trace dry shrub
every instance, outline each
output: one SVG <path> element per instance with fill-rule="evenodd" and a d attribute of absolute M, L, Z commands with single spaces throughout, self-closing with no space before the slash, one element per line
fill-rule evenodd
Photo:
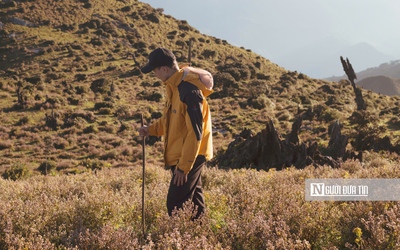
<path fill-rule="evenodd" d="M 348 160 L 341 165 L 341 168 L 346 171 L 352 174 L 359 171 L 363 168 L 362 163 L 356 160 L 351 159 L 349 160 Z"/>
<path fill-rule="evenodd" d="M 262 110 L 261 109 L 267 108 L 270 110 L 275 108 L 275 105 L 273 101 L 263 94 L 261 94 L 254 98 L 250 98 L 248 101 L 249 104 L 256 109 Z"/>
<path fill-rule="evenodd" d="M 399 203 L 390 208 L 379 215 L 374 215 L 371 211 L 366 219 L 360 219 L 365 227 L 365 231 L 364 236 L 360 234 L 361 242 L 355 242 L 357 247 L 366 246 L 372 249 L 396 249 L 399 247 L 400 237 L 400 222 L 398 217 L 400 213 Z"/>
<path fill-rule="evenodd" d="M 13 141 L 9 140 L 4 140 L 0 141 L 0 150 L 8 149 L 12 149 L 14 144 Z"/>
<path fill-rule="evenodd" d="M 331 122 L 338 119 L 342 118 L 342 113 L 340 112 L 336 109 L 331 108 L 327 108 L 322 114 L 320 118 L 326 122 Z"/>
<path fill-rule="evenodd" d="M 28 124 L 30 120 L 30 117 L 26 116 L 24 116 L 20 118 L 15 125 L 18 126 L 20 126 Z"/>
<path fill-rule="evenodd" d="M 47 175 L 56 170 L 57 165 L 56 162 L 49 160 L 45 160 L 47 161 L 43 161 L 39 166 L 37 170 L 43 174 Z"/>
<path fill-rule="evenodd" d="M 94 231 L 87 229 L 83 232 L 79 232 L 75 240 L 70 243 L 70 244 L 78 249 L 118 249 L 123 250 L 136 249 L 140 249 L 139 234 L 132 227 L 124 228 L 116 228 L 111 225 L 105 225 L 98 231 Z"/>
<path fill-rule="evenodd" d="M 100 160 L 104 160 L 117 159 L 118 157 L 118 152 L 114 150 L 110 150 L 99 157 Z"/>
<path fill-rule="evenodd" d="M 19 162 L 15 163 L 8 169 L 2 174 L 2 176 L 4 179 L 13 180 L 13 181 L 25 179 L 29 178 L 32 174 L 32 172 L 24 163 L 20 163 Z"/>
<path fill-rule="evenodd" d="M 276 116 L 277 118 L 280 122 L 285 121 L 289 121 L 292 117 L 291 113 L 287 110 L 286 109 L 278 112 L 277 112 Z"/>
<path fill-rule="evenodd" d="M 207 210 L 203 217 L 194 221 L 190 220 L 194 211 L 193 204 L 187 203 L 183 210 L 176 211 L 172 217 L 168 216 L 165 204 L 171 172 L 147 163 L 146 169 L 145 198 L 146 239 L 142 236 L 141 219 L 141 164 L 134 164 L 127 168 L 105 169 L 73 176 L 36 176 L 29 179 L 12 182 L 0 179 L 0 226 L 7 229 L 0 231 L 0 247 L 4 249 L 125 249 L 245 249 L 338 249 L 363 247 L 370 249 L 396 249 L 400 233 L 399 204 L 395 202 L 350 202 L 310 202 L 304 200 L 304 183 L 307 178 L 334 178 L 377 177 L 388 176 L 387 172 L 400 177 L 396 164 L 389 164 L 382 168 L 365 167 L 372 162 L 367 162 L 363 165 L 355 161 L 348 161 L 343 164 L 343 168 L 333 169 L 327 166 L 314 167 L 310 166 L 302 170 L 288 168 L 281 171 L 231 170 L 226 171 L 215 168 L 204 168 L 203 179 Z M 98 164 L 97 159 L 85 162 L 89 165 Z"/>
<path fill-rule="evenodd" d="M 215 237 L 208 238 L 206 232 L 210 233 L 210 228 L 207 226 L 208 222 L 204 216 L 194 221 L 190 219 L 196 214 L 196 210 L 191 203 L 186 203 L 181 211 L 174 210 L 172 217 L 170 217 L 166 214 L 161 215 L 156 219 L 158 226 L 155 233 L 151 235 L 151 242 L 155 245 L 157 249 L 166 249 L 170 248 L 175 249 L 211 249 L 221 244 L 219 244 Z"/>
<path fill-rule="evenodd" d="M 134 113 L 129 106 L 125 105 L 121 105 L 115 110 L 114 115 L 120 119 L 127 119 L 133 116 L 133 112 Z"/>
<path fill-rule="evenodd" d="M 59 171 L 68 170 L 66 169 L 71 169 L 79 164 L 78 163 L 76 160 L 64 159 L 66 160 L 60 160 L 57 165 L 57 170 Z"/>
<path fill-rule="evenodd" d="M 66 149 L 69 145 L 69 144 L 68 140 L 67 140 L 63 138 L 57 137 L 53 140 L 53 144 L 54 148 L 59 149 Z"/>
<path fill-rule="evenodd" d="M 367 165 L 368 168 L 383 168 L 390 165 L 390 164 L 386 159 L 379 157 L 377 158 L 375 158 L 370 161 Z"/>

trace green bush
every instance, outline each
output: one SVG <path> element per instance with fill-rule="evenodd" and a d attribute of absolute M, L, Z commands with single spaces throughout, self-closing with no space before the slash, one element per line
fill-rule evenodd
<path fill-rule="evenodd" d="M 143 100 L 159 102 L 162 100 L 163 96 L 161 93 L 155 92 L 142 91 L 136 94 L 137 98 Z"/>
<path fill-rule="evenodd" d="M 95 103 L 94 108 L 96 110 L 100 110 L 102 108 L 106 108 L 113 109 L 115 106 L 114 102 L 110 101 L 102 101 L 104 102 L 99 102 Z"/>
<path fill-rule="evenodd" d="M 16 163 L 13 165 L 2 174 L 2 177 L 5 179 L 9 179 L 14 181 L 18 180 L 25 179 L 31 176 L 32 174 L 31 170 L 25 165 L 21 163 Z"/>
<path fill-rule="evenodd" d="M 98 110 L 98 114 L 103 115 L 109 115 L 113 113 L 113 109 L 104 107 L 103 107 Z"/>
<path fill-rule="evenodd" d="M 87 134 L 90 133 L 97 133 L 99 130 L 97 126 L 93 125 L 91 125 L 87 126 L 87 127 L 83 129 L 83 133 Z"/>
<path fill-rule="evenodd" d="M 268 107 L 274 107 L 274 103 L 266 96 L 263 93 L 255 98 L 250 98 L 248 102 L 253 108 L 261 110 L 262 109 Z"/>
<path fill-rule="evenodd" d="M 112 82 L 110 80 L 103 78 L 99 79 L 98 79 L 92 82 L 90 88 L 94 93 L 106 94 L 107 93 L 110 91 Z"/>
<path fill-rule="evenodd" d="M 326 122 L 332 122 L 332 121 L 340 119 L 342 117 L 342 113 L 339 111 L 335 109 L 327 108 L 322 114 L 320 118 Z"/>
<path fill-rule="evenodd" d="M 108 163 L 97 159 L 84 159 L 86 160 L 82 161 L 82 164 L 88 169 L 96 171 L 99 170 L 106 168 L 110 168 L 112 166 Z"/>
<path fill-rule="evenodd" d="M 5 90 L 6 90 L 6 89 L 8 85 L 6 82 L 0 81 L 0 89 Z"/>
<path fill-rule="evenodd" d="M 42 174 L 46 175 L 49 174 L 55 170 L 56 170 L 57 166 L 56 162 L 49 160 L 45 160 L 47 161 L 42 162 L 39 166 L 37 170 Z"/>
<path fill-rule="evenodd" d="M 25 117 L 21 117 L 15 125 L 20 126 L 24 125 L 28 123 L 30 119 L 29 116 L 23 116 Z"/>

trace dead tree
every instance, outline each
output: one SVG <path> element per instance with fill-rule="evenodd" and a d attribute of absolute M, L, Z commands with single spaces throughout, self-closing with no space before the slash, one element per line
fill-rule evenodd
<path fill-rule="evenodd" d="M 188 56 L 188 64 L 191 65 L 191 55 L 192 51 L 191 53 L 192 49 L 192 39 L 189 40 Z"/>
<path fill-rule="evenodd" d="M 24 103 L 24 102 L 22 94 L 21 87 L 19 84 L 18 87 L 16 91 L 17 96 L 18 100 L 18 104 L 23 105 Z"/>
<path fill-rule="evenodd" d="M 330 154 L 334 159 L 343 158 L 345 155 L 346 151 L 346 147 L 348 143 L 348 138 L 346 135 L 342 135 L 341 132 L 341 127 L 339 121 L 337 121 L 333 124 L 332 129 L 330 135 L 330 141 L 329 139 L 328 149 L 330 150 Z"/>
<path fill-rule="evenodd" d="M 250 130 L 246 129 L 236 137 L 234 141 L 229 144 L 227 151 L 216 159 L 217 164 L 222 167 L 233 168 L 233 169 L 237 168 L 250 167 L 258 169 L 267 169 L 274 167 L 278 169 L 282 169 L 284 162 L 284 157 L 282 153 L 282 147 L 281 136 L 275 128 L 271 119 L 266 123 L 266 128 L 256 135 L 253 134 Z"/>
<path fill-rule="evenodd" d="M 356 75 L 352 66 L 348 58 L 346 58 L 346 61 L 344 60 L 342 56 L 341 55 L 340 59 L 344 70 L 353 88 L 355 95 L 355 99 L 357 106 L 357 110 L 361 111 L 362 110 L 366 110 L 365 101 L 364 103 L 363 97 L 361 91 L 355 84 L 354 80 L 357 79 Z"/>
<path fill-rule="evenodd" d="M 130 58 L 128 57 L 131 56 L 135 64 L 135 66 L 140 67 L 140 63 L 138 62 L 136 57 L 135 54 L 136 53 L 129 52 L 126 54 L 126 58 Z"/>
<path fill-rule="evenodd" d="M 329 155 L 323 155 L 318 149 L 318 145 L 316 142 L 312 143 L 302 143 L 299 138 L 299 132 L 302 122 L 302 117 L 300 116 L 293 122 L 292 131 L 288 134 L 286 138 L 282 138 L 280 134 L 276 129 L 271 119 L 266 123 L 266 127 L 259 133 L 255 136 L 250 130 L 245 130 L 230 143 L 225 153 L 216 157 L 215 163 L 224 168 L 239 168 L 248 167 L 266 170 L 273 168 L 280 170 L 286 167 L 294 166 L 299 169 L 301 169 L 309 165 L 319 166 L 320 165 L 328 165 L 335 168 L 340 167 L 340 161 L 339 156 L 344 155 L 344 151 L 347 143 L 347 138 L 342 135 L 339 128 L 331 135 L 335 137 L 332 141 L 331 149 L 335 151 L 338 150 L 338 155 L 333 156 Z"/>
<path fill-rule="evenodd" d="M 49 116 L 46 112 L 45 117 L 45 122 L 46 126 L 52 129 L 53 130 L 57 130 L 58 123 L 57 122 L 57 115 L 54 111 L 54 109 L 53 107 L 51 113 Z"/>

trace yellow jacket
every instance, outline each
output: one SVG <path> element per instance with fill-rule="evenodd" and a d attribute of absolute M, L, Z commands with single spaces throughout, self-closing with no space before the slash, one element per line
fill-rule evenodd
<path fill-rule="evenodd" d="M 208 161 L 213 157 L 212 134 L 211 116 L 210 111 L 206 97 L 214 91 L 206 88 L 200 80 L 199 75 L 192 72 L 185 74 L 182 69 L 175 73 L 164 83 L 166 87 L 166 103 L 162 117 L 157 120 L 149 126 L 149 134 L 155 136 L 164 136 L 164 158 L 166 167 L 175 165 L 186 174 L 190 171 L 197 156 L 204 155 Z"/>

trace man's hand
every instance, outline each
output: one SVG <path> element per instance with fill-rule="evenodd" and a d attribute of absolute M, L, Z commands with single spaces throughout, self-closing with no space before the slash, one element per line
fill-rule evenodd
<path fill-rule="evenodd" d="M 173 184 L 177 186 L 180 186 L 187 182 L 187 174 L 186 174 L 180 170 L 179 170 L 177 166 L 174 171 L 174 179 Z"/>
<path fill-rule="evenodd" d="M 139 135 L 139 136 L 144 137 L 150 136 L 149 135 L 149 130 L 147 126 L 143 126 L 138 129 Z"/>

